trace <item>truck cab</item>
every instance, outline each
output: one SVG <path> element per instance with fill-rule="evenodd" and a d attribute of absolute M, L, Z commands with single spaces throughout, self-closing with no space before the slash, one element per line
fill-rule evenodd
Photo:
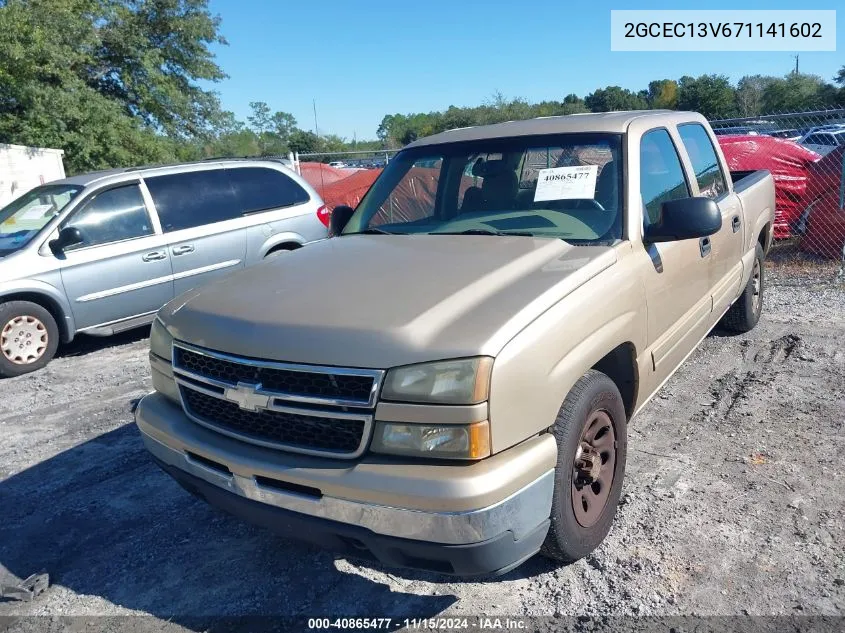
<path fill-rule="evenodd" d="M 738 333 L 753 328 L 762 312 L 763 259 L 771 241 L 775 188 L 768 172 L 753 172 L 734 182 L 706 119 L 695 113 L 649 111 L 551 117 L 449 131 L 411 143 L 393 158 L 356 209 L 337 207 L 331 217 L 332 238 L 179 296 L 160 311 L 152 329 L 150 357 L 155 391 L 140 401 L 135 418 L 145 444 L 157 463 L 190 492 L 237 516 L 342 553 L 395 565 L 460 575 L 501 574 L 539 552 L 562 562 L 577 560 L 596 548 L 610 530 L 624 479 L 628 423 L 718 322 Z"/>

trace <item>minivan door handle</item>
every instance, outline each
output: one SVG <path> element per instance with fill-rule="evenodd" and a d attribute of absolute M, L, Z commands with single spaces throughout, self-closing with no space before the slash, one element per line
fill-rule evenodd
<path fill-rule="evenodd" d="M 711 241 L 710 237 L 704 237 L 700 239 L 700 251 L 701 257 L 706 257 L 711 251 Z"/>
<path fill-rule="evenodd" d="M 147 262 L 156 261 L 165 259 L 167 257 L 167 253 L 164 251 L 153 251 L 142 256 L 142 261 Z"/>
<path fill-rule="evenodd" d="M 739 216 L 734 216 L 732 220 L 732 229 L 734 233 L 738 232 L 740 230 L 741 224 L 741 220 Z"/>
<path fill-rule="evenodd" d="M 195 249 L 193 245 L 181 245 L 175 247 L 172 249 L 174 256 L 182 255 L 193 252 Z"/>

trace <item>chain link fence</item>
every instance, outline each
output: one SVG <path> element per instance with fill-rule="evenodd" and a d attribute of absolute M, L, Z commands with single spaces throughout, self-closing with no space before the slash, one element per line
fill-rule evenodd
<path fill-rule="evenodd" d="M 769 259 L 782 271 L 803 273 L 820 281 L 832 278 L 842 280 L 845 269 L 845 108 L 771 114 L 742 118 L 710 121 L 731 171 L 748 171 L 767 168 L 773 175 L 776 189 L 776 216 L 774 229 L 775 243 Z"/>

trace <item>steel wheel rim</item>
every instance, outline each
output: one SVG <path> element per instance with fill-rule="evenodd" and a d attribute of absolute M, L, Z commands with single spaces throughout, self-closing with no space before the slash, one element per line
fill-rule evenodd
<path fill-rule="evenodd" d="M 616 442 L 613 424 L 610 416 L 605 410 L 598 410 L 590 413 L 584 425 L 576 452 L 573 468 L 571 491 L 571 503 L 576 520 L 583 527 L 588 528 L 594 525 L 601 517 L 609 499 L 615 475 Z"/>
<path fill-rule="evenodd" d="M 0 349 L 7 360 L 16 365 L 28 365 L 36 362 L 43 356 L 47 349 L 49 338 L 45 325 L 37 318 L 30 315 L 20 315 L 13 318 L 7 322 L 0 333 Z"/>
<path fill-rule="evenodd" d="M 757 258 L 755 261 L 752 273 L 752 309 L 755 314 L 758 312 L 761 302 L 762 278 L 760 262 Z"/>

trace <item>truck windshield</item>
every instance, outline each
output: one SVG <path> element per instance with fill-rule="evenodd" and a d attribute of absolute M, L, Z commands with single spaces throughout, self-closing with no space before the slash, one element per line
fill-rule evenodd
<path fill-rule="evenodd" d="M 622 237 L 621 134 L 565 134 L 492 139 L 411 148 L 400 152 L 388 165 L 358 206 L 343 233 L 440 234 L 476 234 L 513 235 L 557 238 L 576 243 L 612 243 Z"/>
<path fill-rule="evenodd" d="M 14 200 L 0 210 L 0 255 L 7 254 L 24 246 L 84 188 L 80 186 L 63 184 L 64 185 L 46 185 L 35 188 Z"/>

